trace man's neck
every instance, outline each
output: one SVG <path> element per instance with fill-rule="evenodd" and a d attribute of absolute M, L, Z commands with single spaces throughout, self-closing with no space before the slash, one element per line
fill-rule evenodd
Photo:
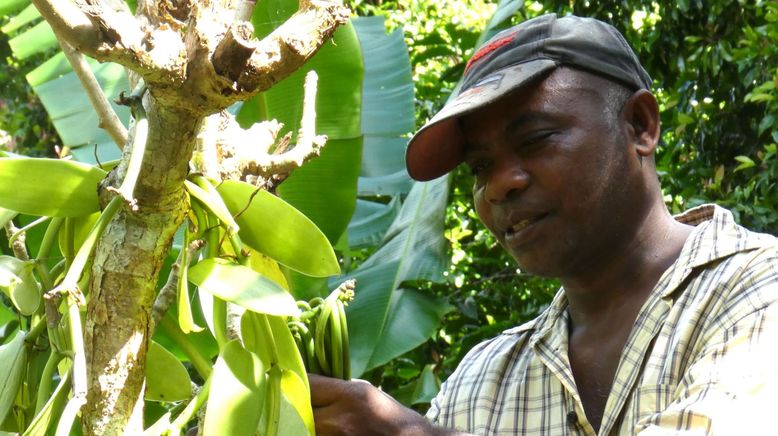
<path fill-rule="evenodd" d="M 598 322 L 607 323 L 614 315 L 618 318 L 631 317 L 632 321 L 665 270 L 667 270 L 678 257 L 685 241 L 693 228 L 675 221 L 669 214 L 663 205 L 659 207 L 653 207 L 636 229 L 633 236 L 610 256 L 575 277 L 563 278 L 561 282 L 565 289 L 570 306 L 570 313 L 573 326 L 583 326 Z"/>

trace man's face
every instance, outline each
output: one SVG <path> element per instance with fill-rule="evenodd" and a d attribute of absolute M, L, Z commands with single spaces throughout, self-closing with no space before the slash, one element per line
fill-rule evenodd
<path fill-rule="evenodd" d="M 466 162 L 475 175 L 474 198 L 477 214 L 524 271 L 538 275 L 563 278 L 577 276 L 606 256 L 613 255 L 639 218 L 637 200 L 630 197 L 641 183 L 633 159 L 616 115 L 606 113 L 604 92 L 597 85 L 600 79 L 569 69 L 557 69 L 540 83 L 530 86 L 461 119 L 461 127 L 466 140 Z"/>

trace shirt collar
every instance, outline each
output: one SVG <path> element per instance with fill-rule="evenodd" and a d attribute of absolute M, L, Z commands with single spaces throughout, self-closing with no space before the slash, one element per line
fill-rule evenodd
<path fill-rule="evenodd" d="M 671 280 L 662 292 L 662 298 L 669 297 L 677 287 L 693 269 L 730 256 L 736 253 L 747 251 L 765 246 L 771 237 L 757 233 L 750 232 L 736 223 L 731 212 L 719 206 L 712 204 L 703 204 L 673 217 L 681 223 L 696 226 L 686 240 L 678 258 L 664 274 L 672 274 Z"/>

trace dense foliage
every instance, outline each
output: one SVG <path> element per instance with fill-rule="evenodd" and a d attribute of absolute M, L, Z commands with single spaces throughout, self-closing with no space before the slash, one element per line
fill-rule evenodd
<path fill-rule="evenodd" d="M 778 234 L 778 201 L 776 144 L 778 136 L 778 4 L 770 1 L 699 1 L 608 0 L 593 2 L 503 0 L 495 3 L 484 0 L 447 1 L 353 0 L 349 4 L 359 15 L 384 15 L 390 27 L 402 28 L 410 51 L 416 95 L 416 122 L 418 127 L 441 107 L 454 88 L 473 49 L 488 36 L 482 29 L 495 30 L 547 12 L 597 17 L 613 24 L 625 34 L 654 80 L 654 90 L 661 104 L 663 130 L 662 143 L 657 158 L 659 174 L 669 207 L 674 213 L 704 202 L 716 202 L 732 209 L 739 221 L 750 228 Z M 446 298 L 456 310 L 450 311 L 435 336 L 419 348 L 364 375 L 407 402 L 416 403 L 421 410 L 435 390 L 436 380 L 445 379 L 473 344 L 532 318 L 546 305 L 558 287 L 555 282 L 523 275 L 480 223 L 473 210 L 470 197 L 471 178 L 461 169 L 453 174 L 446 217 L 446 237 L 450 244 L 451 261 L 443 283 L 412 282 L 413 286 L 424 294 Z M 0 70 L 0 128 L 16 139 L 4 143 L 50 153 L 55 139 L 32 95 L 19 78 L 25 66 L 5 62 Z M 353 261 L 357 264 L 369 254 L 356 252 Z M 2 57 L 7 58 L 7 50 L 0 47 Z"/>

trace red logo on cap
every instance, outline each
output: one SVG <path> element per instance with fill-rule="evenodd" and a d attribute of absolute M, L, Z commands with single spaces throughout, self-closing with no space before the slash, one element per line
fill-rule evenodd
<path fill-rule="evenodd" d="M 513 31 L 508 35 L 504 37 L 497 40 L 491 42 L 484 46 L 473 55 L 466 65 L 465 72 L 476 62 L 499 48 L 508 44 L 512 41 L 514 36 L 517 31 Z"/>

